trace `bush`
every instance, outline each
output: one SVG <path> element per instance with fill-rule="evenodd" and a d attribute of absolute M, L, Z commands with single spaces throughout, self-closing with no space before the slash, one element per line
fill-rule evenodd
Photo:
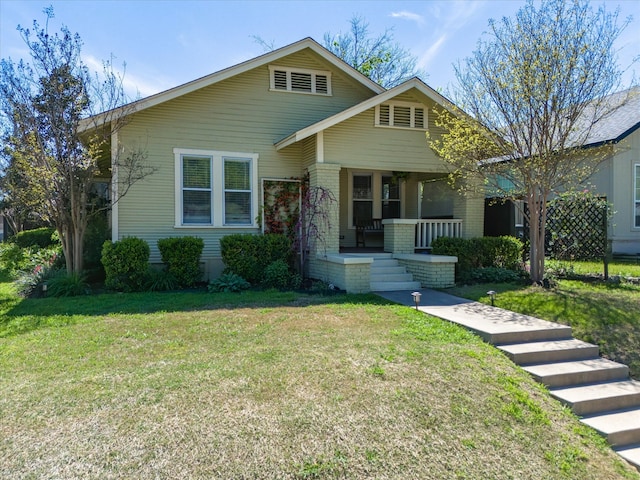
<path fill-rule="evenodd" d="M 18 295 L 25 298 L 38 298 L 44 296 L 44 290 L 43 285 L 51 278 L 58 274 L 58 270 L 47 264 L 42 265 L 37 265 L 32 271 L 24 271 L 20 273 L 16 282 Z"/>
<path fill-rule="evenodd" d="M 108 220 L 106 215 L 97 215 L 91 218 L 87 226 L 84 238 L 83 263 L 85 272 L 87 276 L 87 280 L 93 282 L 102 282 L 105 278 L 105 272 L 101 261 L 102 247 L 105 241 L 110 239 Z"/>
<path fill-rule="evenodd" d="M 263 281 L 266 267 L 279 260 L 284 261 L 289 266 L 292 256 L 291 242 L 285 235 L 277 234 L 254 235 L 250 234 L 233 234 L 220 239 L 222 259 L 226 267 L 224 273 L 234 273 L 245 279 L 253 285 L 258 285 Z"/>
<path fill-rule="evenodd" d="M 24 249 L 12 242 L 0 243 L 0 265 L 2 269 L 12 273 L 23 270 L 26 270 L 30 261 L 29 249 Z"/>
<path fill-rule="evenodd" d="M 264 279 L 262 285 L 268 288 L 274 288 L 283 290 L 291 288 L 294 289 L 299 288 L 301 283 L 301 279 L 299 275 L 292 272 L 288 264 L 283 260 L 277 260 L 266 267 L 264 273 Z"/>
<path fill-rule="evenodd" d="M 225 273 L 210 283 L 207 290 L 212 293 L 217 292 L 238 292 L 250 288 L 250 284 L 248 282 L 238 275 L 233 273 Z"/>
<path fill-rule="evenodd" d="M 188 287 L 192 286 L 200 279 L 202 274 L 200 270 L 200 259 L 204 246 L 204 242 L 201 238 L 193 237 L 172 237 L 158 240 L 157 244 L 160 252 L 162 261 L 166 264 L 168 272 L 172 274 L 180 285 Z"/>
<path fill-rule="evenodd" d="M 150 253 L 149 246 L 144 240 L 134 237 L 128 237 L 116 242 L 108 241 L 104 242 L 102 250 L 102 263 L 106 272 L 105 286 L 110 289 L 127 292 L 134 291 L 139 291 L 143 289 L 145 283 Z"/>
<path fill-rule="evenodd" d="M 89 287 L 84 276 L 74 273 L 69 274 L 64 270 L 57 270 L 46 282 L 47 289 L 46 292 L 46 296 L 57 297 L 66 297 L 84 295 L 89 293 Z"/>
<path fill-rule="evenodd" d="M 170 272 L 166 270 L 160 270 L 149 268 L 145 284 L 145 290 L 150 291 L 164 291 L 175 290 L 179 285 L 179 284 L 174 275 Z"/>
<path fill-rule="evenodd" d="M 45 227 L 40 228 L 30 230 L 26 230 L 18 233 L 11 239 L 15 244 L 22 248 L 36 247 L 39 248 L 46 248 L 60 242 L 52 237 L 56 229 Z"/>
<path fill-rule="evenodd" d="M 506 269 L 516 272 L 520 272 L 523 246 L 522 242 L 517 238 L 508 236 L 500 237 L 484 237 L 468 239 L 443 237 L 436 238 L 432 245 L 432 253 L 440 255 L 450 255 L 459 257 L 456 266 L 456 280 L 462 282 L 473 281 L 472 272 L 476 269 L 492 267 Z"/>

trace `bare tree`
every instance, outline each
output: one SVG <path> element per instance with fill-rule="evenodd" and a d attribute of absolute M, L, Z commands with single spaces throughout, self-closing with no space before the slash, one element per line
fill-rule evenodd
<path fill-rule="evenodd" d="M 609 12 L 602 6 L 594 11 L 587 1 L 545 0 L 539 3 L 529 0 L 514 17 L 490 22 L 487 37 L 479 41 L 476 51 L 456 68 L 457 90 L 452 96 L 456 105 L 439 112 L 438 126 L 443 128 L 442 134 L 431 138 L 430 145 L 451 167 L 452 177 L 458 178 L 457 185 L 464 189 L 476 187 L 489 188 L 495 195 L 512 200 L 523 199 L 528 207 L 524 211 L 530 227 L 530 272 L 533 282 L 542 282 L 544 273 L 544 242 L 548 200 L 551 195 L 579 184 L 595 172 L 602 160 L 612 153 L 612 145 L 603 144 L 587 149 L 581 147 L 592 143 L 599 122 L 625 103 L 627 95 L 610 95 L 620 89 L 622 72 L 618 66 L 614 43 L 629 21 L 618 24 L 618 11 Z"/>
<path fill-rule="evenodd" d="M 124 185 L 116 190 L 119 196 L 125 194 L 129 186 L 153 171 L 145 163 L 146 153 L 141 150 L 125 152 L 119 145 L 111 145 L 112 135 L 122 127 L 127 113 L 131 113 L 131 107 L 124 106 L 128 100 L 124 92 L 121 75 L 117 74 L 111 61 L 106 62 L 101 76 L 88 70 L 80 56 L 82 42 L 78 34 L 72 34 L 64 25 L 59 33 L 50 34 L 48 30 L 49 21 L 54 15 L 51 6 L 44 11 L 47 19 L 43 28 L 34 20 L 33 30 L 17 26 L 29 50 L 31 62 L 19 61 L 16 65 L 10 58 L 0 61 L 0 109 L 9 128 L 5 137 L 9 158 L 20 159 L 23 186 L 32 198 L 40 199 L 37 209 L 40 217 L 55 227 L 61 239 L 68 272 L 80 273 L 83 267 L 83 241 L 89 219 L 111 205 L 93 201 L 92 189 L 98 177 L 110 177 L 112 167 L 118 168 L 118 182 Z M 111 198 L 111 204 L 120 198 Z"/>
<path fill-rule="evenodd" d="M 417 58 L 394 41 L 392 30 L 388 29 L 378 36 L 371 36 L 368 23 L 361 16 L 353 16 L 350 21 L 350 31 L 346 33 L 332 34 L 328 32 L 324 36 L 324 46 L 330 51 L 350 65 L 382 86 L 388 88 L 395 86 L 411 78 L 418 76 L 426 79 L 426 74 L 417 68 Z"/>

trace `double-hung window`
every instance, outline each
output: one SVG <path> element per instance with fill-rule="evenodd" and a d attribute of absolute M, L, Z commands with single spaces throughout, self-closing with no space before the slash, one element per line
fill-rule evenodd
<path fill-rule="evenodd" d="M 183 155 L 181 159 L 182 187 L 182 224 L 213 224 L 212 209 L 212 157 L 201 155 Z"/>
<path fill-rule="evenodd" d="M 174 148 L 175 164 L 176 192 L 175 223 L 177 227 L 202 227 L 211 226 L 215 227 L 234 226 L 255 227 L 254 220 L 257 210 L 258 199 L 257 194 L 257 154 L 187 149 Z"/>

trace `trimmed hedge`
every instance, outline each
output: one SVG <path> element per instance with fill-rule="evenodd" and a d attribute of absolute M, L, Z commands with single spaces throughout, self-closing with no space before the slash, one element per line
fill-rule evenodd
<path fill-rule="evenodd" d="M 116 242 L 107 241 L 103 244 L 101 260 L 106 273 L 105 286 L 110 289 L 127 292 L 143 290 L 146 282 L 149 263 L 150 249 L 146 241 L 135 237 L 128 237 Z"/>
<path fill-rule="evenodd" d="M 166 264 L 168 272 L 173 275 L 179 284 L 186 287 L 190 287 L 196 284 L 200 279 L 202 275 L 200 268 L 200 260 L 204 247 L 204 242 L 202 238 L 194 237 L 174 237 L 170 238 L 159 239 L 157 243 L 161 256 L 162 261 Z"/>
<path fill-rule="evenodd" d="M 51 238 L 56 229 L 48 227 L 36 228 L 38 229 L 26 230 L 18 233 L 11 239 L 15 244 L 22 248 L 38 247 L 39 248 L 46 248 L 60 242 Z"/>
<path fill-rule="evenodd" d="M 220 239 L 222 259 L 226 267 L 224 273 L 235 273 L 253 285 L 259 285 L 265 277 L 265 269 L 274 262 L 281 260 L 290 266 L 292 257 L 291 241 L 284 235 L 278 234 L 255 235 L 251 234 L 233 234 Z"/>
<path fill-rule="evenodd" d="M 459 257 L 456 266 L 456 280 L 466 282 L 473 278 L 472 272 L 477 269 L 486 268 L 497 268 L 517 271 L 521 270 L 521 263 L 523 244 L 519 239 L 510 236 L 482 237 L 470 239 L 439 237 L 432 244 L 432 253 L 440 255 L 450 255 Z"/>

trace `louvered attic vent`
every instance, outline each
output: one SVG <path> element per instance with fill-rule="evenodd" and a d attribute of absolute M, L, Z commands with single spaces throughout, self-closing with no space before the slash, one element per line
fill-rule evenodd
<path fill-rule="evenodd" d="M 331 95 L 330 72 L 298 69 L 293 69 L 286 67 L 280 67 L 270 66 L 270 86 L 271 90 L 327 95 Z"/>
<path fill-rule="evenodd" d="M 426 108 L 421 104 L 414 104 L 407 102 L 390 102 L 390 103 L 378 105 L 375 110 L 375 125 L 379 126 L 405 128 L 427 129 L 426 114 L 425 116 Z"/>

